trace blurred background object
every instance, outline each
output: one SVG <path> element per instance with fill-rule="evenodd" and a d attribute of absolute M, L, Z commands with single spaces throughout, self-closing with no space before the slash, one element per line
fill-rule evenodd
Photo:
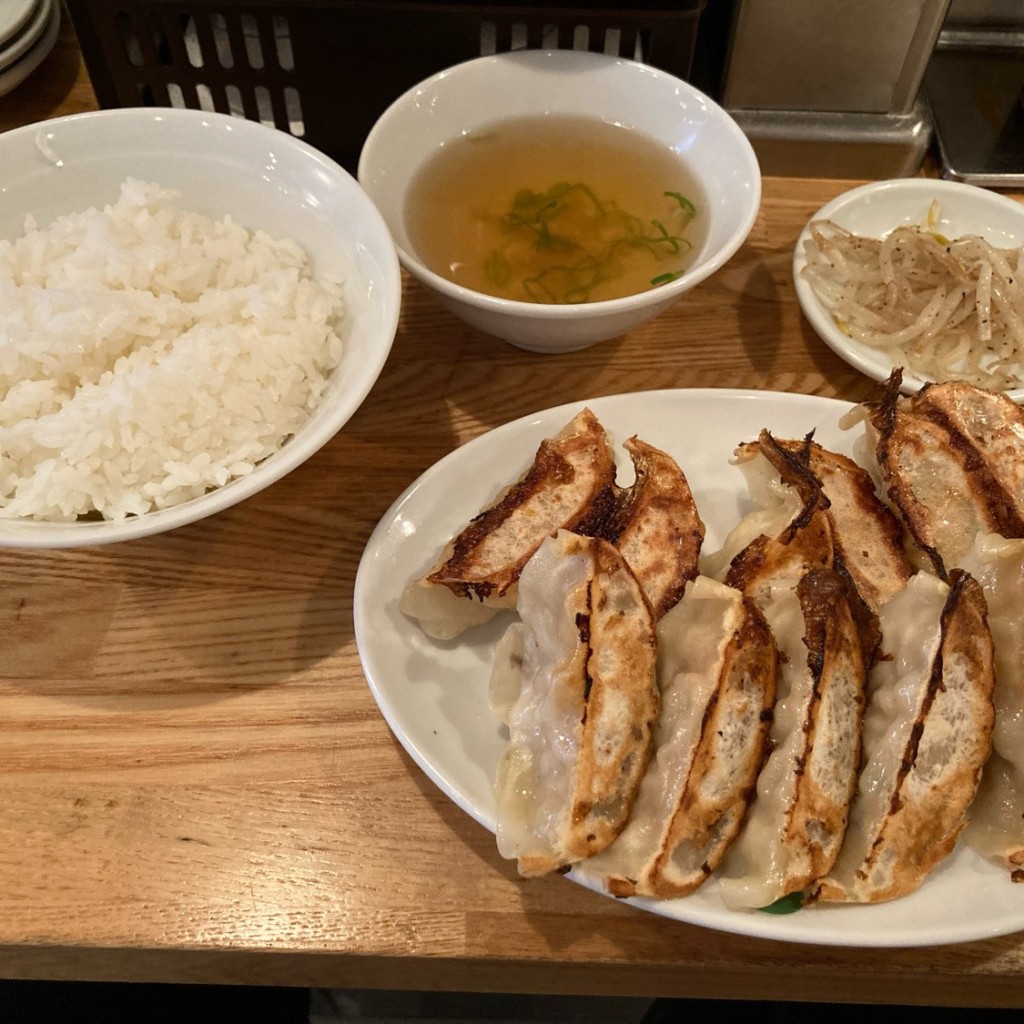
<path fill-rule="evenodd" d="M 53 48 L 59 33 L 61 16 L 59 0 L 0 0 L 0 96 L 4 96 L 22 84 L 32 73 L 36 71 Z"/>
<path fill-rule="evenodd" d="M 949 6 L 949 0 L 749 0 L 738 0 L 732 13 L 731 40 L 722 81 L 722 101 L 752 140 L 764 173 L 816 177 L 895 177 L 916 173 L 931 140 L 931 124 L 926 105 L 919 98 L 919 87 Z"/>
<path fill-rule="evenodd" d="M 764 174 L 815 177 L 878 178 L 914 175 L 937 137 L 944 175 L 981 184 L 1019 184 L 1023 110 L 1015 106 L 1024 80 L 1024 2 L 1017 0 L 646 0 L 633 4 L 563 0 L 555 6 L 532 0 L 511 4 L 459 2 L 349 0 L 326 4 L 313 0 L 225 0 L 214 9 L 198 0 L 65 0 L 100 106 L 171 106 L 214 110 L 254 119 L 296 135 L 354 170 L 365 135 L 386 107 L 404 91 L 438 71 L 473 58 L 512 50 L 546 48 L 589 50 L 639 60 L 691 82 L 727 107 L 754 145 Z"/>
<path fill-rule="evenodd" d="M 1024 4 L 1019 0 L 953 0 L 924 81 L 924 91 L 932 112 L 941 173 L 944 177 L 990 187 L 1018 187 L 1024 183 L 1024 108 L 1021 101 L 1024 78 Z"/>
<path fill-rule="evenodd" d="M 639 60 L 688 79 L 704 0 L 654 0 L 635 7 L 562 0 L 556 7 L 531 0 L 514 5 L 363 0 L 326 4 L 310 0 L 226 0 L 214 8 L 195 0 L 66 0 L 100 106 L 172 106 L 214 110 L 255 119 L 302 138 L 353 170 L 364 138 L 380 114 L 400 94 L 437 71 L 472 58 L 526 48 L 584 49 Z"/>

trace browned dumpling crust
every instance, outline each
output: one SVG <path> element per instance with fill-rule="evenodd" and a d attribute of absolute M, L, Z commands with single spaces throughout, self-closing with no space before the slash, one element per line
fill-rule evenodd
<path fill-rule="evenodd" d="M 828 503 L 819 487 L 812 483 L 803 498 L 801 510 L 777 537 L 760 536 L 737 554 L 730 564 L 725 581 L 748 595 L 760 606 L 760 595 L 779 580 L 797 580 L 815 569 L 832 569 L 834 560 L 833 532 L 828 512 Z"/>
<path fill-rule="evenodd" d="M 902 589 L 913 571 L 905 551 L 905 532 L 898 518 L 877 496 L 874 482 L 869 473 L 847 456 L 828 450 L 808 437 L 801 440 L 775 440 L 776 446 L 794 458 L 805 463 L 820 486 L 828 503 L 836 557 L 841 563 L 865 605 L 876 614 L 887 601 Z M 764 444 L 763 440 L 757 444 L 744 447 L 757 447 L 771 459 L 771 445 Z M 772 459 L 782 478 L 787 481 L 787 470 L 778 460 Z"/>
<path fill-rule="evenodd" d="M 609 438 L 593 413 L 585 408 L 555 436 L 542 442 L 530 467 L 518 481 L 504 490 L 447 544 L 429 573 L 409 582 L 398 605 L 403 613 L 416 620 L 427 635 L 442 640 L 453 639 L 470 627 L 489 621 L 500 609 L 515 607 L 518 580 L 522 569 L 546 537 L 562 528 L 584 533 L 599 532 L 615 502 L 615 461 Z"/>
<path fill-rule="evenodd" d="M 996 659 L 994 752 L 986 764 L 965 839 L 985 856 L 1001 861 L 1016 877 L 1024 860 L 1024 780 L 1017 730 L 1024 671 L 1020 656 L 1020 585 L 1024 531 L 1024 411 L 1005 394 L 991 392 L 960 380 L 927 385 L 909 399 L 898 397 L 899 373 L 892 375 L 880 399 L 871 408 L 871 422 L 877 432 L 876 453 L 882 475 L 895 504 L 938 576 L 949 579 L 955 567 L 969 570 L 976 578 L 993 613 L 991 627 Z"/>
<path fill-rule="evenodd" d="M 761 613 L 737 591 L 704 576 L 689 584 L 681 601 L 658 623 L 658 671 L 663 706 L 655 733 L 655 750 L 624 833 L 588 867 L 613 895 L 671 898 L 687 895 L 703 884 L 717 867 L 742 826 L 767 749 L 775 699 L 778 662 L 774 639 Z"/>
<path fill-rule="evenodd" d="M 962 435 L 950 433 L 948 415 L 939 413 L 936 401 L 925 398 L 918 404 L 900 399 L 898 376 L 892 377 L 878 402 L 870 406 L 870 420 L 877 434 L 875 456 L 890 502 L 939 577 L 946 578 L 948 570 L 956 566 L 979 533 L 995 532 L 1007 536 L 1022 536 L 1017 516 L 974 443 Z M 963 407 L 965 403 L 946 403 L 944 408 Z"/>
<path fill-rule="evenodd" d="M 643 881 L 633 892 L 658 898 L 672 898 L 692 893 L 716 870 L 731 843 L 738 834 L 755 791 L 757 777 L 767 752 L 776 687 L 777 657 L 771 633 L 757 609 L 744 598 L 742 625 L 732 638 L 723 658 L 719 687 L 704 719 L 700 739 L 679 805 L 671 817 L 662 847 Z M 627 882 L 619 888 L 608 886 L 615 895 L 631 894 Z"/>
<path fill-rule="evenodd" d="M 635 436 L 623 443 L 634 465 L 635 477 L 633 484 L 619 492 L 614 510 L 602 534 L 620 550 L 642 584 L 657 619 L 661 617 L 679 601 L 688 582 L 697 576 L 699 557 L 705 530 L 685 475 L 671 456 Z"/>
<path fill-rule="evenodd" d="M 769 593 L 762 590 L 762 609 L 775 635 L 781 658 L 779 693 L 772 736 L 773 749 L 757 782 L 757 795 L 745 828 L 727 856 L 723 869 L 722 894 L 728 906 L 747 908 L 763 907 L 789 894 L 803 891 L 831 870 L 843 841 L 859 766 L 861 727 L 866 697 L 866 672 L 847 580 L 831 569 L 814 568 L 786 587 L 780 579 Z"/>
<path fill-rule="evenodd" d="M 503 856 L 516 859 L 522 875 L 540 875 L 570 866 L 605 849 L 625 826 L 638 786 L 648 764 L 659 707 L 654 619 L 642 589 L 620 553 L 606 541 L 562 531 L 545 541 L 522 573 L 518 608 L 523 622 L 509 628 L 521 632 L 522 641 L 509 645 L 513 663 L 499 666 L 503 691 L 508 689 L 510 670 L 518 676 L 506 715 L 510 739 L 499 764 L 496 788 L 498 847 Z"/>
<path fill-rule="evenodd" d="M 607 517 L 614 498 L 615 460 L 604 428 L 589 409 L 584 409 L 555 437 L 542 442 L 527 473 L 481 513 L 451 541 L 438 566 L 427 577 L 428 582 L 441 585 L 459 595 L 480 600 L 503 597 L 513 589 L 526 562 L 545 538 L 560 528 L 582 533 L 593 532 Z"/>
<path fill-rule="evenodd" d="M 636 578 L 618 550 L 598 538 L 562 535 L 567 551 L 587 552 L 595 567 L 589 587 L 588 611 L 576 618 L 583 658 L 583 690 L 582 733 L 571 816 L 572 823 L 566 846 L 572 856 L 583 859 L 606 847 L 625 826 L 638 786 L 649 760 L 660 700 L 656 680 L 656 638 L 653 615 Z"/>
<path fill-rule="evenodd" d="M 893 730 L 879 750 L 867 750 L 866 776 L 877 780 L 866 790 L 863 781 L 857 799 L 874 800 L 878 812 L 859 823 L 855 835 L 848 836 L 849 849 L 844 849 L 834 875 L 823 882 L 818 896 L 823 900 L 855 902 L 882 902 L 912 893 L 953 848 L 967 820 L 967 811 L 976 793 L 984 766 L 990 754 L 994 715 L 992 697 L 995 680 L 992 642 L 983 592 L 972 576 L 954 569 L 940 612 L 939 642 L 918 683 L 915 719 L 902 724 L 900 749 L 890 749 Z M 884 756 L 893 766 L 889 775 L 873 773 L 875 758 Z M 901 693 L 910 693 L 912 680 L 896 680 Z M 918 606 L 909 612 L 919 616 Z"/>
<path fill-rule="evenodd" d="M 1000 526 L 999 532 L 1006 538 L 1024 538 L 1024 410 L 1005 394 L 988 391 L 962 381 L 927 384 L 910 401 L 912 411 L 945 428 L 958 450 L 962 451 L 967 470 L 978 477 L 988 505 Z"/>
<path fill-rule="evenodd" d="M 809 883 L 825 875 L 835 862 L 846 830 L 849 807 L 856 789 L 861 747 L 861 729 L 866 699 L 867 675 L 847 582 L 840 574 L 816 569 L 802 578 L 797 588 L 806 631 L 807 661 L 814 688 L 804 724 L 805 752 L 801 757 L 803 767 L 787 828 L 788 841 L 803 852 L 803 879 L 793 876 L 793 889 L 803 889 Z"/>

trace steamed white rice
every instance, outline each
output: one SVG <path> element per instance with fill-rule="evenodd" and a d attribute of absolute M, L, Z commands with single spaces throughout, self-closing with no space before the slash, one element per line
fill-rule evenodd
<path fill-rule="evenodd" d="M 341 282 L 314 275 L 307 255 L 298 244 L 176 208 L 177 192 L 128 179 L 114 205 L 66 216 L 41 229 L 29 217 L 22 238 L 0 243 L 0 516 L 66 521 L 91 514 L 114 520 L 177 504 L 251 473 L 258 463 L 278 450 L 311 414 L 343 352 L 339 331 L 343 314 Z"/>

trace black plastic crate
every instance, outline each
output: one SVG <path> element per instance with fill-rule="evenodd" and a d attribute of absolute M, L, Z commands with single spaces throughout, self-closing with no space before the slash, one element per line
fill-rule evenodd
<path fill-rule="evenodd" d="M 370 127 L 392 100 L 422 79 L 446 67 L 481 55 L 525 48 L 585 49 L 638 59 L 687 80 L 690 76 L 699 21 L 706 0 L 682 0 L 630 10 L 564 1 L 557 7 L 530 2 L 507 6 L 472 3 L 402 3 L 262 0 L 65 0 L 101 107 L 166 106 L 219 111 L 257 120 L 302 138 L 351 169 Z"/>

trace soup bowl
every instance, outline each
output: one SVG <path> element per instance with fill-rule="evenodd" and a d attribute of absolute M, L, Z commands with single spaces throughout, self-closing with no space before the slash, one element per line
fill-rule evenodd
<path fill-rule="evenodd" d="M 761 177 L 752 147 L 734 120 L 717 104 L 688 83 L 648 65 L 626 59 L 574 50 L 526 50 L 474 59 L 442 71 L 403 94 L 380 117 L 365 140 L 358 166 L 358 180 L 385 218 L 404 268 L 456 315 L 474 327 L 525 349 L 543 352 L 571 351 L 625 333 L 653 318 L 722 266 L 740 247 L 753 225 L 760 203 Z M 568 116 L 593 119 L 630 129 L 676 154 L 704 202 L 705 229 L 684 272 L 670 281 L 624 297 L 590 302 L 544 303 L 499 297 L 458 285 L 427 265 L 410 236 L 410 195 L 424 166 L 455 141 L 513 119 Z"/>

